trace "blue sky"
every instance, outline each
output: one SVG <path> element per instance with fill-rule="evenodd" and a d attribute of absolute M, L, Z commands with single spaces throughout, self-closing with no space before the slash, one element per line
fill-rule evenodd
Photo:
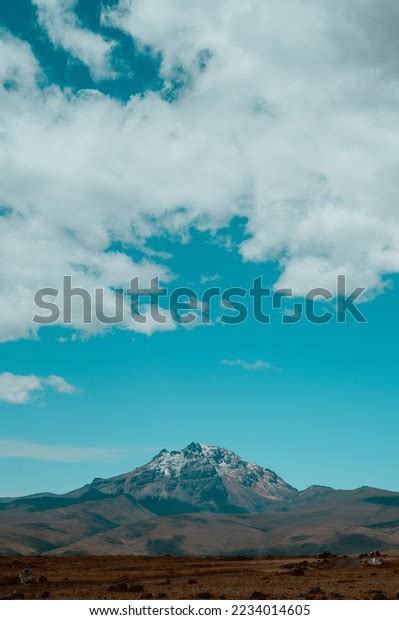
<path fill-rule="evenodd" d="M 395 144 L 380 116 L 379 97 L 366 110 L 348 85 L 347 68 L 333 75 L 339 88 L 338 114 L 312 94 L 312 114 L 302 120 L 276 96 L 270 96 L 271 113 L 265 125 L 252 127 L 253 115 L 267 103 L 256 89 L 251 95 L 251 116 L 240 109 L 249 87 L 241 73 L 256 68 L 230 66 L 231 49 L 212 48 L 213 28 L 196 29 L 202 18 L 188 10 L 185 24 L 176 1 L 168 0 L 170 12 L 135 14 L 130 22 L 115 1 L 102 4 L 95 2 L 61 0 L 56 11 L 49 0 L 21 1 L 0 5 L 4 67 L 0 67 L 1 101 L 10 134 L 7 148 L 0 143 L 8 167 L 0 187 L 0 203 L 6 208 L 0 231 L 6 268 L 1 273 L 3 291 L 0 372 L 40 382 L 19 402 L 0 394 L 0 496 L 71 490 L 97 476 L 113 476 L 148 461 L 160 448 L 177 449 L 193 441 L 224 446 L 275 471 L 298 489 L 315 483 L 350 489 L 364 484 L 397 490 L 398 383 L 396 314 L 398 305 L 396 201 L 391 178 Z M 248 286 L 260 274 L 268 286 L 293 286 L 299 297 L 309 286 L 331 286 L 338 273 L 347 273 L 352 286 L 367 286 L 373 298 L 361 306 L 368 323 L 314 325 L 306 321 L 283 326 L 280 313 L 274 313 L 271 326 L 249 319 L 240 325 L 214 325 L 143 334 L 127 328 L 89 334 L 82 325 L 48 327 L 32 332 L 32 293 L 39 287 L 52 286 L 70 272 L 86 286 L 102 285 L 111 290 L 136 270 L 144 276 L 160 273 L 175 286 L 190 285 L 202 291 L 201 278 L 219 274 L 218 286 Z M 308 106 L 307 97 L 320 70 L 309 53 L 298 70 L 288 53 L 288 67 L 310 80 L 292 108 Z M 378 71 L 385 72 L 388 61 L 375 48 L 363 57 L 348 56 L 354 73 L 363 65 L 371 92 L 373 59 L 379 57 Z M 310 33 L 327 67 L 335 59 L 328 31 Z M 317 134 L 325 116 L 332 126 L 308 154 L 307 136 L 310 128 Z M 285 63 L 267 88 L 285 98 Z M 246 369 L 243 364 L 225 365 L 222 360 L 270 363 L 271 368 Z M 244 59 L 248 44 L 238 25 L 233 34 Z M 229 7 L 221 2 L 221 29 L 241 20 L 239 14 L 222 21 Z M 395 96 L 386 85 L 384 105 L 395 110 Z M 256 0 L 248 0 L 246 19 L 254 19 L 250 9 L 264 11 Z M 198 64 L 205 48 L 217 67 Z M 63 379 L 71 389 L 49 383 L 53 376 Z M 149 117 L 149 126 L 137 129 L 137 118 Z M 339 21 L 338 27 L 345 50 L 347 32 Z M 366 141 L 362 133 L 366 121 L 371 131 Z M 268 52 L 259 45 L 256 51 L 262 60 Z M 294 50 L 298 33 L 288 33 Z M 178 49 L 178 35 L 190 37 Z M 115 11 L 106 20 L 104 6 Z M 244 129 L 230 138 L 238 123 Z M 209 120 L 202 118 L 207 100 Z M 321 4 L 329 24 L 328 5 Z M 131 96 L 141 97 L 130 109 Z M 32 70 L 40 72 L 31 85 Z M 233 110 L 235 91 L 240 101 Z M 279 22 L 278 9 L 270 17 Z M 368 175 L 356 171 L 361 164 Z"/>

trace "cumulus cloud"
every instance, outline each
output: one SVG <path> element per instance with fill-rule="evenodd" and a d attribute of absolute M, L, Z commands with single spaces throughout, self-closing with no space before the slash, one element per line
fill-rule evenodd
<path fill-rule="evenodd" d="M 44 461 L 77 462 L 101 460 L 116 460 L 122 457 L 125 451 L 113 448 L 55 445 L 50 445 L 27 441 L 13 440 L 6 439 L 0 441 L 0 458 L 23 458 Z"/>
<path fill-rule="evenodd" d="M 8 209 L 0 218 L 0 341 L 32 336 L 33 292 L 44 286 L 60 287 L 62 275 L 72 275 L 76 286 L 106 288 L 107 306 L 112 310 L 114 288 L 134 276 L 172 278 L 162 256 L 148 255 L 141 261 L 132 261 L 127 247 L 145 248 L 152 235 L 168 234 L 187 239 L 190 226 L 216 235 L 237 215 L 246 219 L 245 238 L 237 247 L 244 261 L 277 261 L 282 272 L 276 286 L 293 289 L 298 295 L 319 285 L 335 290 L 337 273 L 347 274 L 350 284 L 382 291 L 387 275 L 399 271 L 399 194 L 396 165 L 399 154 L 398 114 L 399 78 L 396 29 L 399 24 L 399 6 L 392 0 L 381 4 L 374 0 L 333 3 L 326 0 L 269 0 L 253 0 L 187 3 L 182 0 L 123 0 L 103 14 L 103 22 L 131 34 L 138 46 L 149 46 L 162 57 L 161 74 L 165 87 L 161 92 L 146 92 L 124 103 L 96 91 L 66 92 L 54 85 L 42 88 L 36 79 L 38 66 L 27 44 L 2 33 L 0 61 L 0 204 Z M 41 9 L 71 14 L 73 3 L 40 1 Z M 104 326 L 86 326 L 76 319 L 75 328 L 95 333 Z M 19 76 L 12 89 L 8 83 L 11 72 Z M 139 325 L 123 324 L 124 329 L 144 329 Z M 158 324 L 147 329 L 147 333 L 165 327 Z"/>
<path fill-rule="evenodd" d="M 197 114 L 208 141 L 210 160 L 216 143 L 216 153 L 225 147 L 226 163 L 235 179 L 241 179 L 241 193 L 248 192 L 248 200 L 241 207 L 241 214 L 248 216 L 248 239 L 240 246 L 243 259 L 258 261 L 278 259 L 282 268 L 282 276 L 278 286 L 291 286 L 300 295 L 313 286 L 323 285 L 335 289 L 337 273 L 345 273 L 354 281 L 377 289 L 382 286 L 382 275 L 398 270 L 399 256 L 394 160 L 399 146 L 395 124 L 398 90 L 397 44 L 393 25 L 399 23 L 399 8 L 392 0 L 382 6 L 374 0 L 340 3 L 339 8 L 330 2 L 291 0 L 287 2 L 248 0 L 239 3 L 206 1 L 188 6 L 181 0 L 121 0 L 107 18 L 143 43 L 151 45 L 162 54 L 162 74 L 170 83 L 184 70 L 191 89 L 182 96 L 181 106 Z M 224 186 L 226 193 L 233 188 L 227 182 Z"/>
<path fill-rule="evenodd" d="M 34 375 L 16 375 L 9 372 L 4 372 L 0 374 L 0 401 L 6 402 L 12 404 L 26 404 L 30 402 L 35 393 L 42 391 L 49 386 L 59 393 L 66 394 L 75 394 L 80 393 L 78 389 L 63 378 L 56 375 L 51 375 L 47 377 L 41 377 Z"/>
<path fill-rule="evenodd" d="M 111 55 L 114 43 L 105 39 L 101 36 L 81 26 L 74 10 L 78 0 L 32 0 L 33 4 L 37 7 L 39 23 L 47 32 L 50 39 L 55 46 L 61 47 L 85 64 L 89 69 L 94 78 L 108 78 L 114 76 L 111 67 Z"/>
<path fill-rule="evenodd" d="M 248 371 L 257 371 L 274 370 L 278 370 L 269 361 L 261 360 L 257 360 L 253 362 L 247 361 L 240 358 L 235 359 L 225 359 L 221 360 L 221 364 L 227 366 L 238 367 Z"/>

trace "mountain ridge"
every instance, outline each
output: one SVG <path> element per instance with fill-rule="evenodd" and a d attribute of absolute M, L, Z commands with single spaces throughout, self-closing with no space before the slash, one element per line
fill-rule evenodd
<path fill-rule="evenodd" d="M 399 549 L 399 493 L 364 486 L 354 490 L 339 490 L 314 484 L 303 491 L 297 490 L 271 470 L 245 460 L 226 448 L 193 442 L 181 450 L 162 450 L 147 463 L 126 473 L 108 478 L 95 478 L 92 482 L 65 494 L 41 493 L 25 497 L 0 499 L 0 555 L 20 555 L 41 554 L 78 555 L 82 554 L 205 555 L 309 554 L 325 549 L 346 553 L 367 551 L 377 546 L 386 549 Z"/>

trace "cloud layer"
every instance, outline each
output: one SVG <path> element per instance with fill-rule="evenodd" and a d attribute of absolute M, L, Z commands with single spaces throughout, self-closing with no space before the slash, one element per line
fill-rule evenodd
<path fill-rule="evenodd" d="M 0 204 L 5 208 L 0 220 L 0 341 L 32 335 L 33 292 L 44 286 L 60 286 L 62 275 L 73 275 L 75 284 L 92 290 L 97 284 L 106 287 L 110 312 L 113 288 L 130 280 L 131 276 L 171 278 L 172 274 L 153 257 L 135 263 L 124 248 L 143 248 L 152 235 L 170 234 L 186 236 L 190 226 L 215 233 L 236 215 L 246 218 L 246 240 L 238 247 L 243 259 L 255 261 L 277 260 L 282 270 L 277 286 L 293 288 L 299 295 L 316 286 L 335 287 L 337 273 L 346 273 L 351 283 L 382 291 L 386 276 L 399 270 L 399 227 L 397 161 L 399 157 L 397 29 L 399 25 L 399 6 L 392 0 L 381 4 L 374 0 L 333 3 L 323 0 L 270 0 L 253 0 L 187 3 L 182 0 L 121 0 L 117 6 L 103 14 L 103 22 L 130 34 L 138 46 L 149 46 L 162 57 L 161 73 L 165 86 L 162 92 L 146 92 L 125 104 L 95 91 L 72 93 L 51 85 L 43 86 L 43 76 L 28 44 L 3 33 L 0 37 Z M 61 45 L 88 64 L 95 75 L 104 70 L 113 45 L 80 27 L 72 1 L 35 0 L 41 21 L 55 45 Z M 76 327 L 94 332 L 101 326 L 87 327 L 76 322 Z M 129 329 L 144 329 L 138 325 L 122 325 Z M 149 334 L 160 326 L 149 326 Z"/>
<path fill-rule="evenodd" d="M 75 446 L 51 445 L 32 442 L 6 439 L 8 440 L 0 440 L 0 458 L 23 458 L 44 461 L 75 462 L 102 460 L 118 460 L 124 453 L 123 451 L 111 448 Z"/>

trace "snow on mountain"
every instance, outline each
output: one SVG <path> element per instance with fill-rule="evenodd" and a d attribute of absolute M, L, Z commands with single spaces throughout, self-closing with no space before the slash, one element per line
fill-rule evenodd
<path fill-rule="evenodd" d="M 148 463 L 126 474 L 109 479 L 95 479 L 91 486 L 99 492 L 112 495 L 125 494 L 131 496 L 142 505 L 158 514 L 173 514 L 197 511 L 226 512 L 254 512 L 263 510 L 276 503 L 292 499 L 297 496 L 298 492 L 272 471 L 246 461 L 230 450 L 214 446 L 196 443 L 192 443 L 180 451 L 163 450 Z"/>

